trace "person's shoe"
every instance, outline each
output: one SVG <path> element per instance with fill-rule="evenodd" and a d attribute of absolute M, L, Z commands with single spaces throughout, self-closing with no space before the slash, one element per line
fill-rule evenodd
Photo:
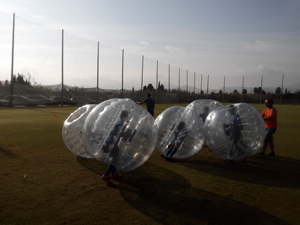
<path fill-rule="evenodd" d="M 261 154 L 256 155 L 256 157 L 263 158 L 265 157 L 265 153 L 263 152 L 259 153 Z"/>
<path fill-rule="evenodd" d="M 233 160 L 225 160 L 222 162 L 227 163 L 233 163 Z"/>
<path fill-rule="evenodd" d="M 161 154 L 160 156 L 164 158 L 167 157 L 165 155 Z"/>
<path fill-rule="evenodd" d="M 123 175 L 120 175 L 116 173 L 115 175 L 110 175 L 110 178 L 115 179 L 123 178 Z"/>
<path fill-rule="evenodd" d="M 269 156 L 275 156 L 275 154 L 272 150 L 272 152 L 267 155 Z"/>
<path fill-rule="evenodd" d="M 109 177 L 105 177 L 104 174 L 101 179 L 109 184 L 112 184 L 113 183 L 110 179 Z"/>
<path fill-rule="evenodd" d="M 164 158 L 168 161 L 172 161 L 172 157 L 168 156 L 167 156 Z"/>

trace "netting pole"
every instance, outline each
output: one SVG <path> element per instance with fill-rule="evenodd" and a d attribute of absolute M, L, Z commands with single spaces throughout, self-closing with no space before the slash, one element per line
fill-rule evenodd
<path fill-rule="evenodd" d="M 208 94 L 209 84 L 209 76 L 208 74 L 207 83 L 207 87 L 206 100 L 208 98 Z"/>
<path fill-rule="evenodd" d="M 261 77 L 261 84 L 260 97 L 260 103 L 263 103 L 261 101 L 262 93 L 263 79 L 263 74 Z"/>
<path fill-rule="evenodd" d="M 225 91 L 225 75 L 224 77 L 223 90 L 223 101 L 224 103 Z"/>
<path fill-rule="evenodd" d="M 179 99 L 180 87 L 180 69 L 179 67 L 179 71 L 178 84 L 178 90 L 177 99 L 177 103 L 179 103 Z"/>
<path fill-rule="evenodd" d="M 194 71 L 194 101 L 195 99 L 195 95 L 196 97 L 195 90 L 195 83 L 196 77 L 196 73 Z"/>
<path fill-rule="evenodd" d="M 156 101 L 157 103 L 158 95 L 157 97 L 158 93 L 158 61 L 157 59 L 156 72 Z"/>
<path fill-rule="evenodd" d="M 242 86 L 241 98 L 241 102 L 243 102 L 243 97 L 244 83 L 244 77 L 243 75 Z"/>
<path fill-rule="evenodd" d="M 121 84 L 122 88 L 122 99 L 124 96 L 123 83 L 124 79 L 123 81 L 124 77 L 124 49 L 122 49 L 122 86 Z"/>
<path fill-rule="evenodd" d="M 63 106 L 63 100 L 64 94 L 63 90 L 64 86 L 64 82 L 63 81 L 64 81 L 63 77 L 64 73 L 63 74 L 64 70 L 64 30 L 62 30 L 62 92 L 61 106 Z"/>
<path fill-rule="evenodd" d="M 170 63 L 168 66 L 168 89 L 170 93 Z"/>
<path fill-rule="evenodd" d="M 99 101 L 99 40 L 98 42 L 97 57 L 97 98 L 96 102 L 98 105 Z"/>
<path fill-rule="evenodd" d="M 186 91 L 188 94 L 188 69 L 186 72 Z"/>
<path fill-rule="evenodd" d="M 284 77 L 284 73 L 282 76 L 282 84 L 281 91 L 280 104 L 282 104 L 283 88 Z"/>
<path fill-rule="evenodd" d="M 12 108 L 13 104 L 13 89 L 14 81 L 13 77 L 14 61 L 14 41 L 15 25 L 15 12 L 13 15 L 13 25 L 12 42 L 12 57 L 11 72 L 11 76 L 10 93 L 10 99 L 9 104 Z"/>
<path fill-rule="evenodd" d="M 201 78 L 200 87 L 200 100 L 202 97 L 202 80 L 203 74 L 201 74 Z"/>
<path fill-rule="evenodd" d="M 144 63 L 144 55 L 142 55 L 142 65 L 141 78 L 141 90 L 143 90 L 143 77 Z"/>

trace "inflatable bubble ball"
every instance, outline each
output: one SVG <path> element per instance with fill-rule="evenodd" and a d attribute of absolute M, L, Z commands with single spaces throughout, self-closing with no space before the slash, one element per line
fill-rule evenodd
<path fill-rule="evenodd" d="M 205 122 L 205 120 L 208 115 L 212 110 L 222 107 L 224 107 L 224 105 L 218 101 L 213 100 L 209 99 L 200 99 L 192 102 L 185 108 L 188 108 L 194 110 L 201 118 L 204 124 Z"/>
<path fill-rule="evenodd" d="M 66 146 L 69 150 L 75 154 L 84 158 L 92 158 L 85 150 L 83 143 L 82 136 L 82 129 L 85 121 L 88 115 L 91 111 L 96 105 L 97 104 L 89 104 L 81 107 L 72 113 L 70 115 L 65 121 L 63 126 L 62 133 L 63 140 Z"/>
<path fill-rule="evenodd" d="M 132 170 L 138 167 L 148 160 L 153 152 L 157 142 L 157 127 L 155 126 L 153 117 L 144 109 L 138 105 L 130 101 L 123 99 L 112 99 L 104 102 L 96 106 L 88 116 L 83 127 L 83 141 L 86 151 L 93 157 L 108 165 L 112 164 L 119 170 L 124 172 Z"/>
<path fill-rule="evenodd" d="M 226 160 L 238 160 L 247 158 L 257 153 L 262 146 L 264 140 L 265 132 L 264 120 L 256 109 L 250 105 L 245 103 L 239 103 L 214 110 L 209 114 L 204 125 L 205 140 L 210 150 L 219 157 Z"/>
<path fill-rule="evenodd" d="M 162 156 L 167 156 L 175 158 L 186 158 L 195 155 L 202 147 L 204 143 L 203 124 L 202 120 L 200 118 L 193 110 L 178 106 L 174 106 L 167 109 L 158 116 L 155 121 L 158 131 L 158 139 L 156 148 L 162 153 Z"/>

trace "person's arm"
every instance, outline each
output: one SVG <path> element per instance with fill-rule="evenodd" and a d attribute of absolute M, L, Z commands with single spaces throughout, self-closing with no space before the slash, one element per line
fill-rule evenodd
<path fill-rule="evenodd" d="M 146 102 L 144 101 L 140 101 L 142 102 L 137 101 L 134 103 L 138 104 L 142 104 Z"/>

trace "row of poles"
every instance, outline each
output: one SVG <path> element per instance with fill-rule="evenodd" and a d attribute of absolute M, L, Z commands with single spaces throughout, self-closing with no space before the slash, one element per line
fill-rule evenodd
<path fill-rule="evenodd" d="M 14 46 L 15 24 L 15 12 L 13 15 L 13 21 L 12 44 L 12 59 L 11 74 L 10 97 L 10 104 L 12 107 L 13 91 L 13 84 L 14 62 Z M 63 106 L 64 93 L 63 89 L 64 85 L 64 30 L 62 30 L 62 56 L 61 67 L 62 79 L 61 86 L 62 84 L 61 97 L 61 105 Z M 98 102 L 99 96 L 99 43 L 98 41 L 97 52 L 97 93 L 97 103 L 100 103 Z M 124 98 L 124 86 L 123 88 L 124 80 L 124 49 L 122 49 L 122 80 L 121 82 L 122 98 Z M 141 90 L 143 90 L 143 85 L 144 63 L 144 56 L 142 56 L 142 61 L 141 84 Z M 157 59 L 156 68 L 156 92 L 158 89 L 158 61 Z M 170 93 L 170 76 L 171 78 L 170 69 L 170 63 L 168 66 L 168 89 Z M 242 81 L 241 102 L 243 101 L 244 79 L 244 75 Z M 263 76 L 261 76 L 261 78 L 260 102 L 261 102 L 262 94 L 263 80 Z M 208 74 L 207 81 L 206 98 L 208 98 L 209 82 L 209 76 Z M 188 70 L 186 70 L 186 90 L 188 93 Z M 178 89 L 180 92 L 180 71 L 181 69 L 179 67 L 178 78 Z M 283 90 L 283 85 L 284 75 L 282 75 L 282 83 L 280 103 L 281 103 L 282 96 Z M 225 88 L 225 77 L 224 75 L 223 90 L 223 100 L 224 102 Z M 202 93 L 202 79 L 203 75 L 201 73 L 200 90 L 200 96 Z M 194 92 L 195 94 L 196 73 L 194 73 Z"/>

